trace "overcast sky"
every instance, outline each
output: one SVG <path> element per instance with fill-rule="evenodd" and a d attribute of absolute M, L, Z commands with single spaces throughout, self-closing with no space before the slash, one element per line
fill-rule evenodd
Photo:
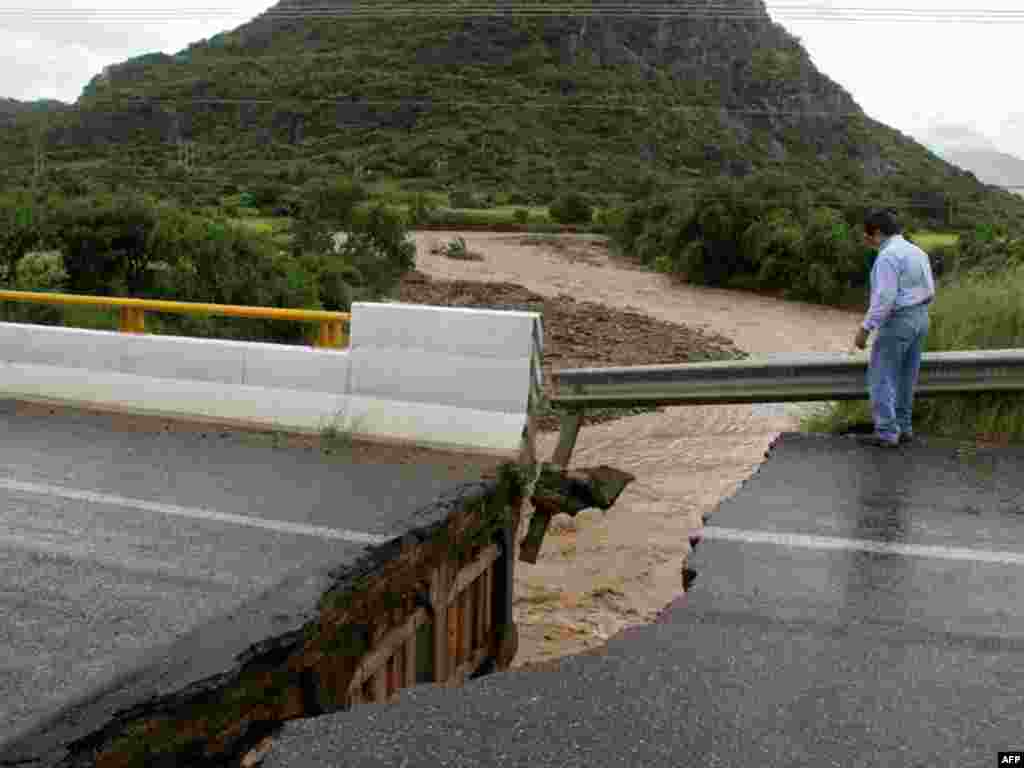
<path fill-rule="evenodd" d="M 1018 0 L 985 0 L 981 12 L 965 0 L 771 0 L 767 4 L 773 17 L 801 39 L 819 69 L 846 88 L 869 115 L 933 146 L 986 146 L 1024 157 L 1024 91 L 1015 81 L 1024 66 L 1024 13 Z M 273 4 L 267 0 L 47 0 L 0 0 L 0 96 L 22 99 L 51 98 L 74 102 L 87 82 L 105 66 L 152 50 L 175 53 L 193 42 L 240 25 Z M 911 8 L 902 21 L 866 20 L 869 14 Z M 936 20 L 953 9 L 970 14 L 971 23 Z M 1012 19 L 996 20 L 999 12 L 1017 13 Z"/>

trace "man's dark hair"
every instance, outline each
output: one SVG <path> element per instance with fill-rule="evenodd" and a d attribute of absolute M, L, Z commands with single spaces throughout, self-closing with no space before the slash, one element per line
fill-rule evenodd
<path fill-rule="evenodd" d="M 886 237 L 901 233 L 901 228 L 895 216 L 892 212 L 884 210 L 877 210 L 868 213 L 864 222 L 864 230 L 867 235 L 872 236 L 880 231 Z"/>

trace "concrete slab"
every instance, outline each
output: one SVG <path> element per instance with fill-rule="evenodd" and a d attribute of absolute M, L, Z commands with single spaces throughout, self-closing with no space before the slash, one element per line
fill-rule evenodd
<path fill-rule="evenodd" d="M 86 371 L 109 373 L 116 372 L 155 378 L 168 378 L 227 384 L 242 384 L 245 345 L 237 343 L 219 343 L 215 340 L 153 335 L 135 335 L 75 328 L 3 323 L 0 327 L 0 360 L 24 366 L 46 366 L 73 370 L 84 376 Z"/>
<path fill-rule="evenodd" d="M 687 595 L 666 610 L 656 624 L 623 632 L 598 653 L 566 659 L 549 672 L 507 671 L 455 691 L 428 686 L 408 692 L 395 707 L 366 706 L 348 713 L 287 724 L 264 764 L 268 768 L 311 768 L 315 766 L 689 766 L 994 766 L 998 751 L 1020 749 L 1024 731 L 1024 694 L 1020 686 L 1024 652 L 1024 606 L 1016 598 L 1024 584 L 1024 521 L 1018 504 L 1024 496 L 1024 449 L 975 450 L 933 441 L 892 453 L 861 447 L 848 438 L 786 435 L 774 447 L 767 462 L 713 517 L 694 561 L 700 576 Z"/>
<path fill-rule="evenodd" d="M 342 442 L 331 456 L 298 447 L 275 447 L 270 437 L 223 431 L 161 431 L 156 428 L 118 428 L 116 418 L 66 410 L 43 417 L 7 401 L 0 407 L 0 607 L 0 744 L 61 706 L 111 682 L 158 647 L 172 642 L 193 628 L 243 607 L 261 595 L 276 593 L 275 602 L 315 600 L 327 572 L 353 562 L 366 551 L 367 543 L 386 539 L 405 524 L 414 511 L 462 483 L 477 480 L 494 459 L 418 451 L 413 464 L 394 448 L 367 452 Z M 253 627 L 273 626 L 275 608 L 269 604 L 251 610 Z M 294 596 L 288 598 L 280 584 L 294 581 Z"/>
<path fill-rule="evenodd" d="M 349 392 L 350 363 L 348 349 L 312 349 L 276 344 L 251 344 L 244 349 L 244 371 L 241 383 L 246 385 L 303 392 L 320 392 L 344 395 Z"/>
<path fill-rule="evenodd" d="M 398 303 L 372 303 L 356 302 L 352 304 L 353 322 L 351 344 L 353 351 L 365 346 L 398 349 L 415 349 L 445 354 L 503 359 L 529 359 L 536 349 L 542 349 L 543 327 L 540 313 L 456 307 L 443 307 Z"/>
<path fill-rule="evenodd" d="M 455 355 L 434 350 L 385 348 L 368 345 L 352 351 L 351 394 L 364 397 L 404 402 L 508 413 L 526 414 L 531 383 L 530 358 L 486 358 L 477 356 Z"/>

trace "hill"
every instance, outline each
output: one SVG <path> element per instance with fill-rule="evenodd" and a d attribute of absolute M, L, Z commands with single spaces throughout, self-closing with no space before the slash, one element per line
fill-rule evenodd
<path fill-rule="evenodd" d="M 741 177 L 768 168 L 802 180 L 822 203 L 893 203 L 942 224 L 953 210 L 967 219 L 974 212 L 1019 213 L 1020 200 L 985 187 L 969 174 L 942 161 L 908 137 L 867 117 L 846 91 L 815 68 L 799 41 L 771 20 L 761 0 L 734 0 L 699 9 L 689 2 L 589 2 L 584 15 L 559 15 L 540 3 L 506 5 L 517 13 L 461 16 L 436 2 L 409 0 L 382 6 L 336 0 L 286 0 L 242 27 L 196 43 L 175 55 L 152 54 L 109 68 L 91 81 L 73 110 L 47 113 L 45 131 L 50 173 L 58 178 L 144 185 L 166 192 L 188 185 L 208 196 L 274 181 L 291 185 L 319 175 L 355 174 L 409 191 L 466 190 L 514 205 L 548 201 L 561 192 L 579 189 L 608 202 L 628 200 L 662 186 L 700 187 L 717 176 Z M 5 137 L 13 153 L 6 181 L 19 184 L 32 172 L 31 143 L 22 120 Z"/>
<path fill-rule="evenodd" d="M 18 100 L 0 97 L 0 119 L 11 118 L 26 114 L 52 112 L 68 109 L 70 105 L 54 100 L 40 100 L 29 102 L 23 102 Z"/>

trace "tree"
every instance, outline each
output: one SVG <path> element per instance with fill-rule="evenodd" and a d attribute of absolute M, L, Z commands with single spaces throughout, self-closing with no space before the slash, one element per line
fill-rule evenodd
<path fill-rule="evenodd" d="M 399 211 L 382 204 L 366 205 L 367 192 L 353 181 L 312 182 L 305 188 L 300 208 L 293 221 L 292 256 L 314 269 L 324 306 L 329 309 L 347 310 L 353 300 L 381 298 L 390 294 L 403 274 L 415 266 L 415 245 L 408 237 L 406 222 Z"/>
<path fill-rule="evenodd" d="M 27 252 L 39 245 L 43 234 L 37 208 L 30 196 L 21 194 L 0 198 L 0 263 L 3 269 L 3 281 L 9 284 L 15 279 L 18 263 Z"/>
<path fill-rule="evenodd" d="M 62 250 L 70 287 L 77 292 L 102 294 L 126 292 L 133 295 L 144 290 L 151 251 L 151 238 L 156 226 L 158 217 L 155 205 L 148 199 L 133 195 L 81 199 L 69 201 L 55 212 L 55 233 Z"/>

